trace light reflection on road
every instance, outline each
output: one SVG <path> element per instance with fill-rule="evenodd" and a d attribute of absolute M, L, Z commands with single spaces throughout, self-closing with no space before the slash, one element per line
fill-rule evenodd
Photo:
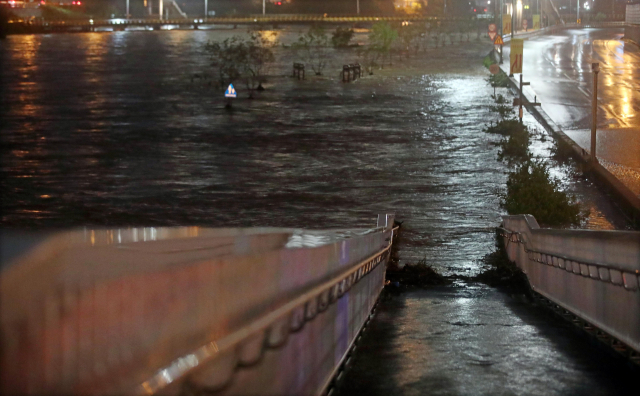
<path fill-rule="evenodd" d="M 598 78 L 598 113 L 597 122 L 598 132 L 607 138 L 598 142 L 597 152 L 600 159 L 615 165 L 609 169 L 625 182 L 632 191 L 640 192 L 640 168 L 639 162 L 640 142 L 640 75 L 640 50 L 638 46 L 622 40 L 623 29 L 619 28 L 603 29 L 572 29 L 530 39 L 525 42 L 523 72 L 524 80 L 532 83 L 524 91 L 537 96 L 542 103 L 542 109 L 566 132 L 573 138 L 579 133 L 571 131 L 588 131 L 591 127 L 591 103 L 593 92 L 593 76 L 590 65 L 594 62 L 600 62 L 600 72 Z M 576 141 L 584 148 L 589 149 L 591 143 L 579 137 Z M 508 60 L 508 47 L 504 55 Z"/>

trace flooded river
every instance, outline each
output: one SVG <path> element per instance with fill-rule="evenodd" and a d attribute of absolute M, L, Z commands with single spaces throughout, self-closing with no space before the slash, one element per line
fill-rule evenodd
<path fill-rule="evenodd" d="M 280 226 L 315 228 L 371 226 L 377 213 L 394 212 L 403 225 L 402 263 L 424 259 L 444 274 L 474 275 L 480 271 L 479 260 L 494 247 L 493 229 L 500 223 L 499 191 L 504 188 L 508 167 L 497 161 L 496 136 L 488 136 L 481 128 L 497 117 L 489 111 L 491 89 L 481 61 L 491 46 L 475 42 L 450 45 L 395 64 L 353 83 L 344 84 L 338 79 L 342 64 L 356 61 L 354 50 L 332 51 L 324 76 L 309 76 L 305 82 L 288 78 L 293 57 L 289 48 L 277 47 L 277 59 L 265 91 L 251 101 L 238 85 L 240 98 L 234 102 L 232 112 L 224 109 L 223 91 L 191 77 L 207 70 L 209 61 L 202 49 L 207 40 L 219 40 L 244 31 L 214 30 L 207 31 L 131 32 L 12 36 L 0 42 L 1 76 L 2 226 L 27 228 L 131 225 Z M 553 173 L 592 210 L 586 228 L 627 228 L 625 220 L 602 194 L 567 165 L 559 165 Z M 530 348 L 551 368 L 573 358 L 555 348 L 553 331 L 541 331 Z M 515 313 L 490 291 L 496 310 L 489 305 L 471 313 L 492 322 L 510 321 Z M 552 140 L 541 138 L 534 142 L 534 153 L 548 158 Z M 434 303 L 418 293 L 404 297 L 425 312 Z M 291 29 L 276 32 L 281 43 L 292 43 L 299 34 Z M 537 363 L 511 349 L 512 360 L 524 366 Z M 505 373 L 484 379 L 497 382 L 491 393 L 510 393 L 499 385 Z M 507 329 L 515 341 L 525 334 L 515 325 Z M 486 288 L 471 288 L 467 292 L 481 299 Z M 460 339 L 461 347 L 478 345 L 473 338 Z M 365 41 L 366 32 L 360 32 L 355 41 Z M 483 355 L 476 358 L 482 367 Z"/>

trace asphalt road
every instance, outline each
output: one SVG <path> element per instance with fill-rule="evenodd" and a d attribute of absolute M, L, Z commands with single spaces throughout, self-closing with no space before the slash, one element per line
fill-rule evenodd
<path fill-rule="evenodd" d="M 524 44 L 523 79 L 531 83 L 530 87 L 525 87 L 525 93 L 531 97 L 535 95 L 542 104 L 542 109 L 571 137 L 584 148 L 590 149 L 591 105 L 593 90 L 593 75 L 591 69 L 592 62 L 600 62 L 600 71 L 598 77 L 597 154 L 599 159 L 610 164 L 609 169 L 617 169 L 617 175 L 634 191 L 640 195 L 640 46 L 622 40 L 624 28 L 604 28 L 600 29 L 571 29 L 527 39 Z M 503 67 L 508 69 L 509 51 L 508 45 L 504 50 L 505 62 Z"/>

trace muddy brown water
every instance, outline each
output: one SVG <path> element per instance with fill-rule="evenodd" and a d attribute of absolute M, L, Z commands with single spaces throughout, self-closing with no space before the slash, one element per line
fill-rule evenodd
<path fill-rule="evenodd" d="M 9 228 L 59 228 L 89 226 L 278 226 L 316 228 L 372 226 L 377 213 L 394 212 L 403 223 L 401 263 L 424 260 L 443 274 L 475 275 L 482 269 L 479 260 L 494 247 L 493 231 L 503 213 L 496 193 L 504 187 L 508 167 L 497 161 L 496 137 L 481 132 L 485 124 L 498 118 L 488 110 L 492 90 L 484 80 L 488 75 L 481 62 L 491 46 L 476 41 L 434 49 L 409 60 L 396 58 L 395 64 L 349 85 L 339 82 L 340 65 L 357 60 L 353 50 L 330 51 L 324 76 L 312 76 L 301 82 L 288 77 L 293 59 L 290 49 L 279 47 L 266 91 L 251 101 L 237 84 L 240 95 L 231 112 L 224 109 L 223 91 L 191 77 L 207 70 L 208 60 L 201 49 L 206 41 L 222 39 L 244 31 L 203 31 L 131 32 L 12 36 L 0 42 L 1 142 L 2 227 Z M 585 228 L 626 228 L 626 221 L 599 191 L 567 164 L 556 164 L 553 173 L 592 210 Z M 534 336 L 532 350 L 549 364 L 545 375 L 553 377 L 565 375 L 552 369 L 573 360 L 554 342 L 555 329 Z M 470 287 L 468 291 L 479 299 L 488 294 L 502 309 L 476 305 L 487 322 L 517 321 L 512 310 L 486 288 Z M 416 292 L 403 297 L 404 304 L 422 306 L 424 324 L 430 322 L 430 299 Z M 552 141 L 541 133 L 531 146 L 535 154 L 548 159 Z M 476 348 L 477 338 L 458 338 L 431 347 Z M 512 391 L 500 384 L 500 376 L 485 376 L 479 368 L 474 381 L 491 381 L 503 394 Z M 509 358 L 523 369 L 534 362 L 514 347 Z M 449 385 L 447 394 L 485 392 L 490 388 L 464 388 Z M 296 30 L 277 30 L 281 42 L 290 44 L 297 36 Z M 515 326 L 508 329 L 511 338 L 530 337 L 531 333 Z M 455 354 L 441 353 L 435 359 L 457 359 Z M 546 381 L 538 389 L 556 389 L 553 381 Z M 366 32 L 359 32 L 355 41 L 366 42 Z M 426 337 L 418 326 L 414 337 Z M 534 127 L 535 121 L 528 116 L 525 121 Z M 495 337 L 489 331 L 477 337 Z"/>

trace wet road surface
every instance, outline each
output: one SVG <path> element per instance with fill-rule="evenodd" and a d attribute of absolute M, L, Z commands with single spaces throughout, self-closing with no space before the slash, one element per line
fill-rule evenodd
<path fill-rule="evenodd" d="M 126 32 L 39 36 L 13 36 L 0 43 L 3 68 L 0 75 L 1 101 L 2 227 L 52 227 L 158 225 L 336 227 L 369 227 L 377 214 L 394 211 L 399 220 L 404 220 L 401 263 L 424 260 L 443 274 L 475 275 L 482 269 L 479 260 L 494 249 L 494 230 L 503 214 L 497 193 L 503 189 L 509 167 L 497 160 L 499 137 L 482 132 L 483 126 L 498 117 L 489 111 L 491 90 L 482 61 L 491 46 L 477 43 L 451 45 L 389 67 L 349 85 L 338 82 L 342 64 L 355 62 L 352 52 L 332 51 L 325 75 L 299 82 L 288 77 L 293 58 L 288 50 L 279 46 L 271 78 L 260 98 L 250 101 L 242 91 L 231 113 L 224 109 L 223 91 L 189 78 L 206 70 L 208 59 L 201 54 L 206 40 L 227 38 L 235 32 L 204 31 Z M 494 340 L 492 332 L 473 332 L 482 326 L 451 326 L 441 330 L 455 336 L 451 329 L 466 329 L 466 335 L 432 345 L 441 350 L 428 367 L 418 355 L 409 378 L 428 377 L 443 367 L 454 367 L 463 350 L 478 367 L 458 379 L 454 376 L 437 386 L 446 394 L 469 388 L 468 381 L 508 392 L 509 370 L 487 371 L 486 367 L 502 367 L 503 346 Z M 417 310 L 434 314 L 419 320 L 427 325 L 443 315 L 432 301 L 442 301 L 452 323 L 492 323 L 505 331 L 509 339 L 528 341 L 535 328 L 499 325 L 520 323 L 498 293 L 482 286 L 434 296 L 419 293 L 405 298 Z M 624 220 L 604 195 L 569 164 L 558 163 L 549 157 L 553 141 L 540 129 L 531 143 L 533 154 L 554 164 L 552 173 L 592 211 L 585 227 L 604 229 L 627 227 Z M 535 389 L 557 389 L 557 375 L 570 359 L 560 346 L 567 335 L 550 330 L 542 347 L 532 340 L 539 355 L 514 345 L 507 361 L 525 367 L 545 362 Z M 401 325 L 386 340 L 409 352 L 415 347 L 410 338 L 430 338 L 428 330 L 417 325 L 405 329 L 410 336 L 400 337 Z M 607 366 L 587 367 L 581 375 L 607 375 Z M 382 355 L 373 360 L 381 367 L 397 367 Z M 460 304 L 466 299 L 475 306 L 461 317 Z M 294 42 L 295 33 L 279 32 L 282 42 Z M 426 380 L 420 394 L 436 385 Z M 535 127 L 535 120 L 527 114 L 525 122 Z"/>
<path fill-rule="evenodd" d="M 600 71 L 598 77 L 598 117 L 597 154 L 607 168 L 619 178 L 633 191 L 640 196 L 640 48 L 635 44 L 623 41 L 624 28 L 607 28 L 603 29 L 569 29 L 550 34 L 537 36 L 526 40 L 524 48 L 523 77 L 532 84 L 524 90 L 532 96 L 536 95 L 542 105 L 542 109 L 573 139 L 582 147 L 590 152 L 591 107 L 593 91 L 593 76 L 590 65 L 594 62 L 600 62 Z M 508 70 L 509 49 L 505 46 L 505 66 Z"/>

